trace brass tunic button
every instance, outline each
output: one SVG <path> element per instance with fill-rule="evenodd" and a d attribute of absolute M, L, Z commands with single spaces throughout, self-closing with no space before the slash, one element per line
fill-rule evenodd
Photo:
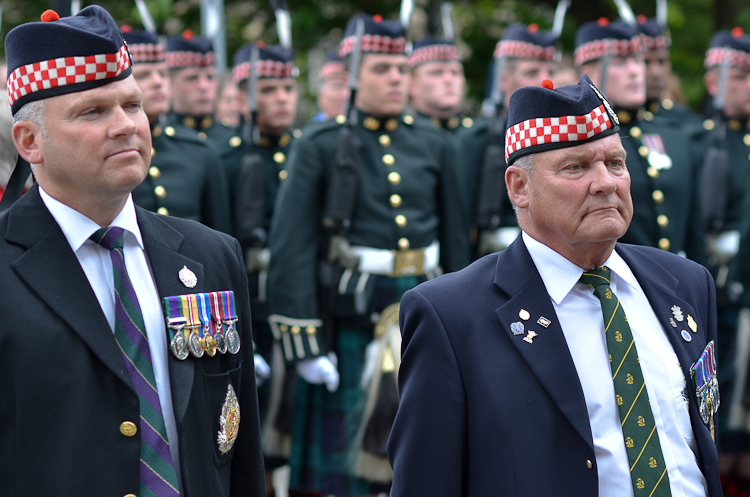
<path fill-rule="evenodd" d="M 285 180 L 288 176 L 288 172 L 286 170 L 282 170 L 278 173 L 278 177 L 280 181 L 281 181 Z"/>
<path fill-rule="evenodd" d="M 592 470 L 594 466 L 592 461 L 591 460 L 587 460 L 586 463 L 587 468 L 590 470 Z"/>
<path fill-rule="evenodd" d="M 363 121 L 363 126 L 367 129 L 372 131 L 377 130 L 380 126 L 380 122 L 376 119 L 372 117 L 366 117 Z"/>
<path fill-rule="evenodd" d="M 729 119 L 728 125 L 729 129 L 733 131 L 739 131 L 742 127 L 742 126 L 739 120 L 735 119 L 731 119 L 730 121 Z"/>
<path fill-rule="evenodd" d="M 630 134 L 633 138 L 637 139 L 641 138 L 642 134 L 642 130 L 639 127 L 635 126 L 630 130 Z"/>
<path fill-rule="evenodd" d="M 662 191 L 660 190 L 654 190 L 652 194 L 652 197 L 654 201 L 658 204 L 660 204 L 664 202 L 664 195 Z"/>
<path fill-rule="evenodd" d="M 380 136 L 378 140 L 382 147 L 389 147 L 391 144 L 391 140 L 389 136 L 384 134 Z"/>
<path fill-rule="evenodd" d="M 414 120 L 414 118 L 413 117 L 409 115 L 405 115 L 403 118 L 404 123 L 408 125 L 409 125 L 413 124 Z"/>
<path fill-rule="evenodd" d="M 160 199 L 164 199 L 167 195 L 166 189 L 162 186 L 160 185 L 156 187 L 155 186 L 154 192 L 156 196 Z"/>
<path fill-rule="evenodd" d="M 394 194 L 390 196 L 390 205 L 394 208 L 398 208 L 402 205 L 402 200 L 401 196 L 397 194 Z"/>
<path fill-rule="evenodd" d="M 294 325 L 293 327 L 292 325 L 291 332 L 293 334 L 299 334 L 301 330 L 300 326 L 296 325 Z"/>
<path fill-rule="evenodd" d="M 206 117 L 202 119 L 201 124 L 201 128 L 204 129 L 210 128 L 213 124 L 213 119 L 210 117 Z"/>
<path fill-rule="evenodd" d="M 665 228 L 668 224 L 668 220 L 669 221 L 667 216 L 662 214 L 657 217 L 657 223 L 661 228 Z"/>
<path fill-rule="evenodd" d="M 669 249 L 671 245 L 670 240 L 666 238 L 663 238 L 659 240 L 658 245 L 660 249 L 665 250 L 669 250 Z"/>
<path fill-rule="evenodd" d="M 273 155 L 273 159 L 275 162 L 280 164 L 285 162 L 286 161 L 286 157 L 284 153 L 282 152 L 277 152 Z"/>
<path fill-rule="evenodd" d="M 398 246 L 400 250 L 408 250 L 410 247 L 410 241 L 406 238 L 400 238 L 398 241 Z"/>
<path fill-rule="evenodd" d="M 401 180 L 401 175 L 397 172 L 392 172 L 388 174 L 388 180 L 392 185 L 396 185 L 400 184 Z"/>
<path fill-rule="evenodd" d="M 171 126 L 167 126 L 164 131 L 168 136 L 173 137 L 175 134 L 175 129 Z"/>
<path fill-rule="evenodd" d="M 285 324 L 281 324 L 279 327 L 280 331 L 283 332 L 287 332 L 288 330 L 288 325 Z"/>
<path fill-rule="evenodd" d="M 137 495 L 133 494 L 127 494 L 123 497 L 137 497 Z"/>
<path fill-rule="evenodd" d="M 644 120 L 648 121 L 652 121 L 654 116 L 652 112 L 646 111 L 643 116 Z"/>
<path fill-rule="evenodd" d="M 154 147 L 152 147 L 151 150 L 151 155 L 152 159 L 156 154 L 156 151 Z"/>
<path fill-rule="evenodd" d="M 473 125 L 473 121 L 471 118 L 467 117 L 462 120 L 462 125 L 466 128 L 471 128 Z"/>
<path fill-rule="evenodd" d="M 124 421 L 120 426 L 120 433 L 127 437 L 132 437 L 136 435 L 138 431 L 137 425 L 130 421 Z"/>
<path fill-rule="evenodd" d="M 279 139 L 278 143 L 280 147 L 284 147 L 288 145 L 291 140 L 291 138 L 289 134 L 284 133 Z"/>
<path fill-rule="evenodd" d="M 403 215 L 397 215 L 395 218 L 395 223 L 396 223 L 398 227 L 403 228 L 406 226 L 407 222 L 407 218 Z"/>
<path fill-rule="evenodd" d="M 638 148 L 638 153 L 643 157 L 647 157 L 649 152 L 649 150 L 647 146 L 643 145 Z"/>
<path fill-rule="evenodd" d="M 664 99 L 662 102 L 662 106 L 667 110 L 671 110 L 673 107 L 673 101 L 669 99 Z"/>
<path fill-rule="evenodd" d="M 746 134 L 743 138 L 743 141 L 745 145 L 750 146 L 750 134 Z"/>
<path fill-rule="evenodd" d="M 161 176 L 161 172 L 159 168 L 155 166 L 151 166 L 149 169 L 149 176 L 154 179 L 157 179 Z"/>
<path fill-rule="evenodd" d="M 459 120 L 457 117 L 453 117 L 447 122 L 447 126 L 451 129 L 453 129 L 457 128 L 459 124 Z"/>
<path fill-rule="evenodd" d="M 167 208 L 165 207 L 161 207 L 157 209 L 157 213 L 161 215 L 169 215 L 169 212 Z"/>
<path fill-rule="evenodd" d="M 299 129 L 295 129 L 292 134 L 296 138 L 300 138 L 302 135 L 302 131 Z"/>
<path fill-rule="evenodd" d="M 342 114 L 338 115 L 337 115 L 335 119 L 335 122 L 339 124 L 344 124 L 346 121 L 346 117 Z"/>
<path fill-rule="evenodd" d="M 229 145 L 234 148 L 239 147 L 242 143 L 242 139 L 238 136 L 233 136 L 229 141 Z"/>
<path fill-rule="evenodd" d="M 658 178 L 660 174 L 658 169 L 657 171 L 657 169 L 653 167 L 649 167 L 647 170 L 647 172 L 648 176 L 654 179 Z"/>
<path fill-rule="evenodd" d="M 202 132 L 199 132 L 197 135 L 199 139 L 204 140 L 208 139 L 206 133 Z"/>
<path fill-rule="evenodd" d="M 183 119 L 183 124 L 187 127 L 191 128 L 195 128 L 196 127 L 196 123 L 194 118 L 190 117 L 187 117 Z"/>
<path fill-rule="evenodd" d="M 385 154 L 382 158 L 382 162 L 388 166 L 391 166 L 395 164 L 395 159 L 393 155 L 389 154 Z"/>
<path fill-rule="evenodd" d="M 387 131 L 391 131 L 391 132 L 396 130 L 398 126 L 398 122 L 394 119 L 388 119 L 385 124 L 385 128 Z"/>
<path fill-rule="evenodd" d="M 315 326 L 314 326 L 311 325 L 306 327 L 306 332 L 308 335 L 312 335 L 316 333 L 317 329 Z"/>
<path fill-rule="evenodd" d="M 152 137 L 157 138 L 155 137 L 159 137 L 162 134 L 163 130 L 162 126 L 158 124 L 156 125 L 155 125 L 152 131 Z"/>
<path fill-rule="evenodd" d="M 706 119 L 703 123 L 704 130 L 705 129 L 711 131 L 715 126 L 715 124 L 713 120 L 711 119 Z"/>

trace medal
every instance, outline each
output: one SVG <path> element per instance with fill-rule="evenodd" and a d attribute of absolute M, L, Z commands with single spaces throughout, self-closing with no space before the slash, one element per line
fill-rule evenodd
<path fill-rule="evenodd" d="M 225 336 L 223 330 L 223 323 L 224 317 L 221 294 L 220 292 L 211 292 L 209 295 L 210 300 L 212 320 L 214 327 L 214 337 L 218 352 L 224 355 L 227 351 L 227 346 Z"/>
<path fill-rule="evenodd" d="M 524 321 L 526 321 L 530 319 L 530 314 L 527 310 L 523 309 L 522 308 L 519 312 L 519 317 Z"/>
<path fill-rule="evenodd" d="M 676 305 L 673 305 L 671 309 L 671 310 L 675 320 L 679 322 L 682 322 L 684 318 L 683 315 L 682 311 L 680 307 Z"/>
<path fill-rule="evenodd" d="M 209 310 L 209 295 L 205 293 L 196 294 L 199 308 L 199 315 L 201 323 L 201 332 L 200 345 L 207 354 L 212 357 L 216 355 L 217 350 L 215 341 L 211 333 L 211 318 Z"/>
<path fill-rule="evenodd" d="M 717 373 L 717 365 L 715 355 L 715 346 L 712 340 L 704 350 L 701 356 L 696 363 L 691 366 L 690 371 L 696 391 L 696 396 L 699 403 L 699 412 L 702 420 L 709 428 L 712 438 L 714 438 L 714 415 L 717 411 L 720 405 L 720 400 Z"/>
<path fill-rule="evenodd" d="M 197 284 L 197 277 L 194 272 L 187 268 L 187 266 L 183 266 L 183 267 L 178 273 L 178 277 L 185 287 L 189 288 L 194 288 Z"/>
<path fill-rule="evenodd" d="M 187 337 L 188 347 L 191 355 L 197 358 L 203 357 L 205 350 L 201 347 L 200 336 L 196 330 L 201 330 L 201 323 L 196 295 L 192 294 L 193 295 L 180 295 L 180 299 L 182 304 L 183 313 L 186 313 L 188 317 L 188 325 L 186 326 L 190 331 Z"/>
<path fill-rule="evenodd" d="M 551 320 L 542 316 L 537 320 L 537 323 L 545 328 L 546 328 L 551 324 Z"/>
<path fill-rule="evenodd" d="M 520 335 L 524 333 L 525 329 L 523 323 L 519 322 L 512 322 L 510 326 L 511 332 L 515 335 Z"/>
<path fill-rule="evenodd" d="M 183 316 L 180 303 L 179 296 L 173 296 L 171 297 L 164 297 L 163 302 L 164 310 L 167 317 L 167 329 L 169 330 L 170 342 L 170 349 L 175 357 L 180 360 L 186 359 L 189 353 L 186 340 L 183 331 L 187 323 L 187 319 Z"/>
<path fill-rule="evenodd" d="M 222 304 L 224 307 L 224 324 L 228 327 L 225 335 L 227 348 L 231 354 L 237 354 L 239 351 L 241 346 L 239 333 L 234 326 L 238 319 L 236 314 L 234 296 L 233 291 L 222 292 Z"/>

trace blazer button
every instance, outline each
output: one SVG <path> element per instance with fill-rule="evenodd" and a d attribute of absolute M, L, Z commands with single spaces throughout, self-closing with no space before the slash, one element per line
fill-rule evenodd
<path fill-rule="evenodd" d="M 138 430 L 136 426 L 133 422 L 125 421 L 120 426 L 120 431 L 123 435 L 127 437 L 131 437 L 135 436 Z"/>
<path fill-rule="evenodd" d="M 586 463 L 588 469 L 591 470 L 592 470 L 594 466 L 592 461 L 591 460 L 587 460 Z"/>
<path fill-rule="evenodd" d="M 127 494 L 123 497 L 138 497 L 134 494 Z"/>

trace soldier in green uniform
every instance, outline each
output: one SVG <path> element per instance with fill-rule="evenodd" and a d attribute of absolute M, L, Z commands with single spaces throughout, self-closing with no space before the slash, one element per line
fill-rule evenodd
<path fill-rule="evenodd" d="M 385 444 L 397 403 L 394 375 L 399 356 L 397 344 L 370 349 L 374 373 L 363 376 L 370 394 L 384 390 L 371 415 L 366 423 L 365 394 L 361 386 L 367 345 L 373 341 L 375 320 L 380 316 L 380 329 L 397 330 L 397 313 L 392 305 L 398 303 L 403 292 L 443 270 L 454 271 L 469 263 L 468 228 L 456 168 L 455 149 L 438 128 L 402 113 L 406 105 L 409 68 L 402 25 L 362 15 L 350 20 L 339 52 L 349 63 L 356 85 L 354 104 L 347 116 L 309 125 L 295 147 L 273 218 L 270 241 L 271 259 L 269 290 L 270 325 L 284 357 L 303 379 L 297 382 L 292 424 L 291 471 L 290 488 L 332 495 L 365 495 L 387 490 L 392 476 L 385 452 Z M 376 377 L 383 380 L 378 387 L 368 380 Z"/>
<path fill-rule="evenodd" d="M 690 136 L 681 129 L 655 120 L 653 114 L 643 107 L 646 101 L 645 66 L 639 35 L 635 27 L 621 22 L 610 23 L 604 18 L 581 25 L 576 35 L 575 61 L 581 73 L 588 74 L 592 81 L 607 97 L 614 108 L 620 121 L 620 135 L 627 154 L 627 163 L 631 178 L 631 191 L 634 207 L 633 219 L 626 234 L 621 238 L 622 242 L 656 247 L 679 254 L 700 262 L 705 260 L 705 234 L 700 222 L 700 203 L 698 199 L 698 176 L 701 160 L 691 143 Z"/>
<path fill-rule="evenodd" d="M 159 121 L 169 110 L 170 93 L 164 50 L 155 34 L 134 30 L 124 25 L 121 32 L 131 51 L 134 77 L 142 92 L 144 110 L 149 119 L 152 137 L 152 158 L 148 176 L 132 193 L 134 202 L 140 206 L 160 214 L 195 220 L 227 234 L 231 231 L 227 185 L 222 165 L 212 147 L 189 131 L 171 126 L 163 126 Z"/>
<path fill-rule="evenodd" d="M 646 68 L 646 99 L 645 108 L 652 113 L 657 121 L 664 119 L 670 124 L 676 126 L 683 126 L 687 125 L 691 127 L 700 126 L 701 119 L 699 115 L 686 106 L 679 103 L 665 96 L 668 92 L 669 79 L 672 73 L 672 69 L 669 49 L 671 44 L 671 40 L 664 21 L 660 22 L 654 18 L 650 19 L 642 15 L 638 15 L 637 20 Z"/>
<path fill-rule="evenodd" d="M 320 111 L 311 119 L 311 122 L 321 122 L 344 113 L 347 102 L 349 98 L 349 89 L 347 85 L 348 74 L 343 62 L 336 51 L 329 53 L 326 61 L 321 68 L 319 73 L 318 82 L 320 86 L 317 93 L 317 103 Z"/>
<path fill-rule="evenodd" d="M 166 123 L 176 128 L 181 127 L 188 128 L 202 140 L 210 140 L 213 144 L 221 146 L 228 142 L 233 135 L 233 129 L 223 125 L 214 119 L 216 93 L 218 84 L 212 44 L 208 39 L 194 34 L 187 29 L 182 35 L 168 37 L 166 48 L 166 59 L 172 91 L 172 107 Z"/>
<path fill-rule="evenodd" d="M 528 26 L 519 23 L 509 26 L 502 40 L 498 42 L 495 52 L 496 77 L 492 78 L 498 100 L 495 104 L 495 115 L 492 119 L 480 120 L 472 128 L 458 135 L 458 144 L 462 161 L 461 172 L 472 228 L 471 235 L 475 258 L 506 248 L 520 233 L 512 206 L 506 194 L 504 177 L 505 163 L 504 157 L 505 141 L 505 113 L 511 93 L 522 86 L 539 86 L 544 79 L 549 79 L 555 68 L 557 37 L 548 31 L 543 31 L 533 24 Z M 496 204 L 480 208 L 479 203 L 487 204 L 487 195 L 491 195 Z M 483 220 L 478 218 L 481 209 Z M 485 185 L 483 195 L 481 185 Z"/>
<path fill-rule="evenodd" d="M 719 32 L 713 37 L 705 59 L 705 85 L 714 102 L 714 117 L 704 122 L 709 144 L 703 174 L 703 192 L 706 220 L 710 231 L 708 248 L 710 268 L 716 279 L 719 334 L 719 357 L 728 366 L 719 381 L 722 404 L 729 406 L 719 425 L 719 466 L 725 495 L 748 495 L 750 491 L 750 429 L 748 405 L 747 367 L 750 344 L 747 340 L 750 317 L 747 309 L 750 305 L 750 227 L 750 195 L 747 195 L 750 175 L 750 37 L 738 27 L 729 32 Z"/>
<path fill-rule="evenodd" d="M 432 36 L 428 36 L 414 42 L 413 50 L 409 58 L 409 64 L 411 68 L 411 77 L 409 91 L 411 105 L 420 117 L 430 120 L 433 124 L 454 134 L 464 129 L 473 127 L 473 120 L 460 114 L 466 87 L 464 72 L 457 48 L 453 42 Z"/>

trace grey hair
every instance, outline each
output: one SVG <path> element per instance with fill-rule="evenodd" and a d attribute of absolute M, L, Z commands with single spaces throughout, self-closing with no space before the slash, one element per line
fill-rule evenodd
<path fill-rule="evenodd" d="M 525 155 L 520 157 L 513 162 L 512 166 L 518 167 L 522 169 L 531 177 L 533 173 L 533 167 L 536 154 L 532 153 L 532 154 Z M 511 202 L 514 212 L 517 216 L 518 212 L 518 208 L 515 204 Z"/>
<path fill-rule="evenodd" d="M 13 143 L 12 133 L 13 121 L 7 99 L 3 99 L 3 103 L 0 103 L 0 188 L 6 185 L 17 159 L 17 154 L 16 149 Z"/>
<path fill-rule="evenodd" d="M 14 124 L 23 121 L 30 121 L 38 125 L 41 129 L 43 138 L 48 138 L 48 129 L 46 123 L 46 99 L 38 100 L 26 104 L 14 115 L 13 120 Z"/>

